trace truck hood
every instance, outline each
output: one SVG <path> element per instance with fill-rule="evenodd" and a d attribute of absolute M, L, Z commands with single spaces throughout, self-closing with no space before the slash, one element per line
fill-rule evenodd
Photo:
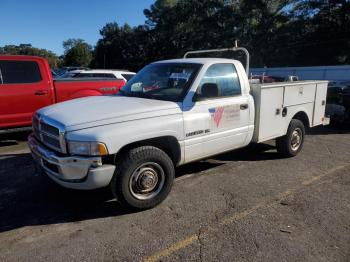
<path fill-rule="evenodd" d="M 60 123 L 64 126 L 66 131 L 70 131 L 103 125 L 112 124 L 121 122 L 173 114 L 177 114 L 181 113 L 181 105 L 178 103 L 166 101 L 148 99 L 132 97 L 112 96 L 96 96 L 72 100 L 60 103 L 43 108 L 38 111 L 41 116 L 54 120 Z"/>

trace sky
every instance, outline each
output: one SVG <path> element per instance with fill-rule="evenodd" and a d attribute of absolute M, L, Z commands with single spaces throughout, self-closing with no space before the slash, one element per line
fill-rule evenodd
<path fill-rule="evenodd" d="M 59 55 L 63 54 L 62 42 L 70 38 L 80 38 L 94 46 L 100 37 L 99 31 L 107 22 L 116 22 L 120 25 L 127 23 L 132 26 L 136 26 L 144 23 L 146 19 L 142 11 L 150 6 L 155 0 L 0 0 L 0 46 L 12 44 L 17 45 L 22 43 L 27 44 L 31 44 L 35 47 L 48 49 Z"/>

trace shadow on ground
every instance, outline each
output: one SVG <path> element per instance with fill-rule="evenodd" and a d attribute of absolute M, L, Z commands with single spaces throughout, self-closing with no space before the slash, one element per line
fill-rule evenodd
<path fill-rule="evenodd" d="M 30 154 L 5 154 L 0 155 L 0 232 L 11 230 L 25 226 L 54 224 L 86 220 L 90 219 L 125 215 L 133 212 L 120 206 L 114 199 L 108 188 L 99 190 L 89 191 L 81 191 L 65 189 L 57 185 L 44 175 L 40 174 L 35 168 Z M 254 144 L 242 149 L 235 150 L 227 153 L 218 155 L 208 159 L 191 163 L 177 168 L 176 176 L 179 177 L 189 174 L 197 173 L 220 166 L 232 161 L 262 161 L 279 159 L 280 157 L 275 149 L 273 142 L 268 144 Z M 24 132 L 20 133 L 3 135 L 0 136 L 0 147 L 15 144 L 19 141 L 26 141 L 29 132 Z M 341 128 L 337 127 L 318 127 L 308 132 L 312 135 L 342 133 L 350 133 L 350 128 L 345 127 Z"/>
<path fill-rule="evenodd" d="M 115 216 L 122 216 L 133 212 L 120 206 L 113 198 L 108 188 L 99 190 L 87 191 L 68 190 L 57 185 L 44 175 L 39 175 L 33 164 L 30 154 L 4 154 L 0 155 L 0 232 L 3 232 L 27 226 L 36 225 L 42 225 L 81 221 L 91 219 Z M 176 175 L 178 177 L 203 171 L 212 169 L 232 161 L 263 161 L 281 158 L 276 151 L 273 143 L 268 144 L 257 144 L 241 149 L 218 155 L 206 160 L 199 161 L 177 168 Z M 325 128 L 323 127 L 311 134 L 320 134 L 325 135 L 330 133 L 337 132 L 332 128 Z M 15 137 L 15 142 L 19 139 L 26 139 L 27 134 L 23 134 Z"/>
<path fill-rule="evenodd" d="M 36 169 L 30 154 L 8 154 L 0 156 L 0 232 L 11 230 L 25 226 L 54 224 L 86 220 L 91 219 L 115 216 L 121 216 L 134 211 L 121 207 L 113 197 L 108 188 L 90 191 L 81 191 L 65 189 L 57 185 L 44 175 L 39 173 Z M 224 164 L 229 161 L 257 159 L 258 152 L 252 154 L 252 148 L 247 148 L 216 156 L 215 159 L 226 162 L 218 162 L 211 159 L 191 163 L 178 168 L 175 175 L 178 177 L 211 169 Z M 271 146 L 259 146 L 259 150 L 271 149 Z M 266 155 L 258 160 L 267 159 L 269 155 Z"/>
<path fill-rule="evenodd" d="M 122 215 L 131 212 L 122 208 L 118 205 L 109 191 L 105 189 L 90 191 L 78 191 L 65 189 L 57 185 L 44 175 L 39 175 L 33 164 L 30 154 L 19 154 L 17 155 L 4 155 L 0 157 L 0 232 L 1 232 L 32 225 L 40 225 L 79 221 L 96 218 Z"/>
<path fill-rule="evenodd" d="M 277 153 L 275 146 L 273 142 L 270 142 L 270 144 L 263 144 L 265 143 L 257 144 L 252 144 L 244 148 L 231 151 L 227 153 L 218 155 L 212 158 L 218 160 L 223 161 L 261 161 L 279 159 L 283 158 Z"/>
<path fill-rule="evenodd" d="M 26 142 L 28 137 L 31 132 L 29 131 L 21 131 L 23 132 L 19 132 L 4 134 L 0 134 L 0 147 L 2 147 L 16 145 L 20 142 Z"/>
<path fill-rule="evenodd" d="M 312 135 L 319 135 L 338 134 L 350 134 L 350 124 L 341 124 L 337 123 L 339 124 L 334 124 L 327 126 L 319 126 L 308 130 L 307 134 Z"/>

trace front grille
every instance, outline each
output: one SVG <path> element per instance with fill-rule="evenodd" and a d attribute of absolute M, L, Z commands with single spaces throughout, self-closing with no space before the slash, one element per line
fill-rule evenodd
<path fill-rule="evenodd" d="M 53 126 L 46 124 L 45 122 L 41 122 L 41 131 L 46 133 L 48 134 L 55 135 L 53 136 L 59 137 L 59 129 Z"/>
<path fill-rule="evenodd" d="M 62 135 L 59 128 L 51 124 L 47 123 L 47 122 L 51 122 L 53 121 L 48 121 L 37 115 L 35 115 L 32 122 L 33 124 L 33 130 L 35 137 L 45 145 L 50 148 L 62 153 L 66 153 L 64 142 Z"/>
<path fill-rule="evenodd" d="M 51 137 L 47 135 L 44 133 L 42 133 L 42 142 L 45 144 L 53 146 L 54 148 L 60 150 L 60 141 L 56 138 Z"/>

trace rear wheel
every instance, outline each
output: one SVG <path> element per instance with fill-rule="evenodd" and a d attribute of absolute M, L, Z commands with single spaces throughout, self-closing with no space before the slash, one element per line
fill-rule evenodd
<path fill-rule="evenodd" d="M 163 201 L 170 192 L 173 182 L 175 174 L 173 163 L 167 154 L 158 148 L 150 146 L 141 146 L 143 147 L 134 148 L 122 155 L 116 164 L 116 171 L 111 183 L 111 190 L 119 202 L 126 206 L 136 209 L 146 209 L 154 207 Z"/>
<path fill-rule="evenodd" d="M 301 150 L 303 146 L 304 142 L 305 133 L 305 129 L 304 125 L 300 120 L 296 119 L 292 119 L 289 125 L 288 130 L 286 135 L 282 137 L 276 139 L 276 145 L 278 153 L 286 157 L 292 157 L 297 155 Z"/>

